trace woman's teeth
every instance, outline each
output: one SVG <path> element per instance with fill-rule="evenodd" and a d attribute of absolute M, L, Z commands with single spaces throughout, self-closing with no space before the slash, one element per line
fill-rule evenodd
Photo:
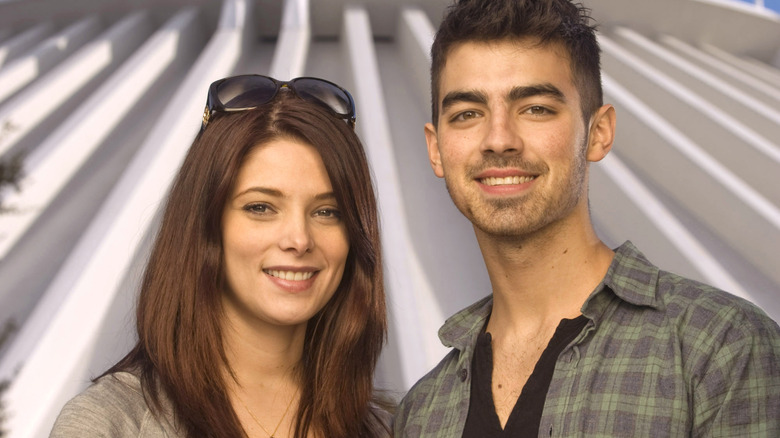
<path fill-rule="evenodd" d="M 268 274 L 275 277 L 285 280 L 292 281 L 301 281 L 310 279 L 314 274 L 314 272 L 295 272 L 291 271 L 269 270 L 263 270 Z"/>

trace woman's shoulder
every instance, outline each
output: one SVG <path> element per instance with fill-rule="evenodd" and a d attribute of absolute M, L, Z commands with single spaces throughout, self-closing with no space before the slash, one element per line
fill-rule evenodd
<path fill-rule="evenodd" d="M 391 437 L 393 414 L 394 407 L 390 403 L 389 401 L 383 400 L 378 403 L 376 402 L 371 404 L 371 428 L 373 432 L 373 437 L 380 438 Z"/>
<path fill-rule="evenodd" d="M 147 404 L 139 377 L 134 374 L 126 372 L 117 372 L 102 377 L 84 391 L 65 404 L 56 421 L 50 436 L 55 438 L 74 437 L 100 437 L 104 436 L 123 437 L 171 437 L 172 428 L 165 421 L 160 422 Z"/>

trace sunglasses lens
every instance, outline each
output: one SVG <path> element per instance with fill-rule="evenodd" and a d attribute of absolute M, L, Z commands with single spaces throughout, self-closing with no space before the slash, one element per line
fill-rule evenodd
<path fill-rule="evenodd" d="M 271 79 L 260 76 L 239 76 L 223 82 L 217 87 L 217 96 L 219 100 L 226 109 L 244 109 L 253 108 L 268 102 L 274 97 L 277 89 L 276 85 Z"/>
<path fill-rule="evenodd" d="M 327 82 L 321 80 L 308 78 L 301 78 L 296 80 L 294 85 L 296 94 L 301 98 L 308 101 L 324 105 L 337 114 L 341 116 L 352 116 L 352 107 L 349 98 L 345 92 L 336 86 Z"/>

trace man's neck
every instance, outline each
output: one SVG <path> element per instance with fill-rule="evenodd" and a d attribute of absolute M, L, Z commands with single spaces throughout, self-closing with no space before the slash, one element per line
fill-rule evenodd
<path fill-rule="evenodd" d="M 615 254 L 598 238 L 589 223 L 587 227 L 573 227 L 544 231 L 517 239 L 495 238 L 478 234 L 478 238 L 492 284 L 494 302 L 489 329 L 499 329 L 519 333 L 531 333 L 545 326 L 556 325 L 563 318 L 573 318 L 579 315 L 581 307 L 589 295 L 602 280 Z"/>

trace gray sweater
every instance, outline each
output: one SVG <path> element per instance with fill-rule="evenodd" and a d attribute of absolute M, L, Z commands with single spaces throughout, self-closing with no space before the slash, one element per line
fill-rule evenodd
<path fill-rule="evenodd" d="M 120 372 L 103 377 L 65 405 L 58 417 L 49 438 L 126 438 L 130 437 L 145 438 L 186 438 L 185 431 L 176 428 L 171 403 L 166 398 L 161 399 L 163 415 L 159 418 L 154 415 L 144 399 L 139 378 L 132 373 Z M 376 436 L 391 437 L 384 429 L 391 421 L 391 414 L 374 406 L 374 411 L 379 418 L 379 423 L 375 423 Z"/>
<path fill-rule="evenodd" d="M 150 438 L 186 438 L 184 432 L 176 429 L 169 400 L 161 400 L 164 410 L 164 415 L 158 418 L 152 413 L 143 396 L 139 378 L 131 373 L 119 372 L 102 378 L 66 404 L 58 417 L 49 438 L 86 438 L 109 437 L 122 438 L 127 437 Z"/>

